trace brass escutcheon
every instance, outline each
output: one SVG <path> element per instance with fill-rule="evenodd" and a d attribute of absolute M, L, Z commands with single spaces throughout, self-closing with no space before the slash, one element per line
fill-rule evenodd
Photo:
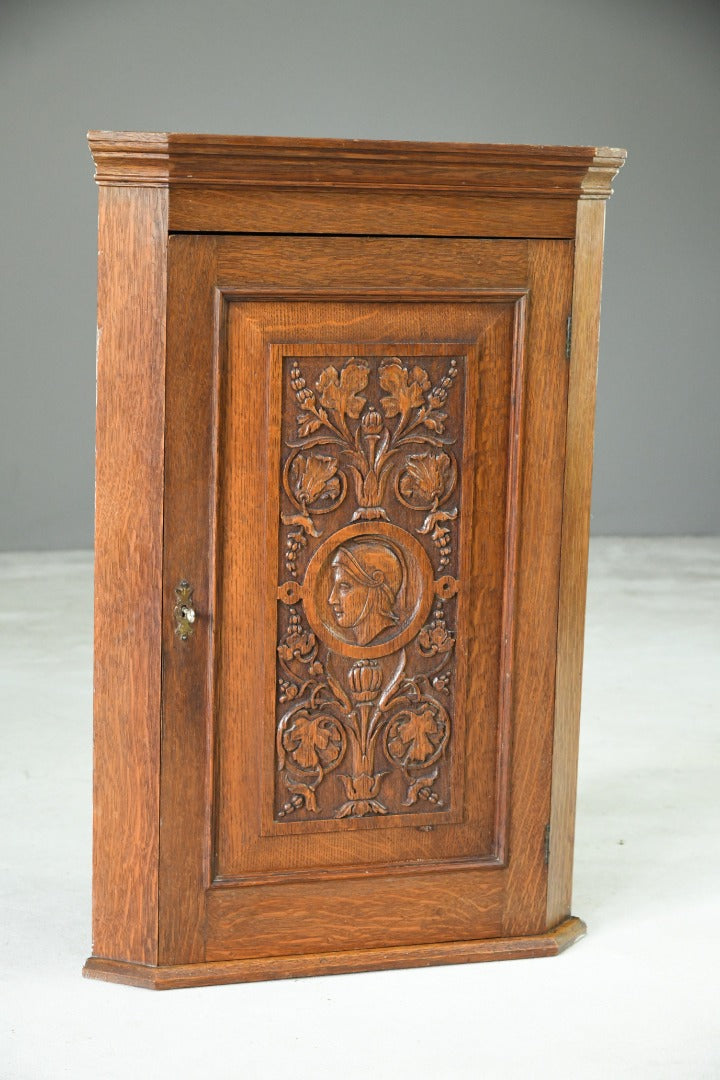
<path fill-rule="evenodd" d="M 189 582 L 183 579 L 175 588 L 176 602 L 174 609 L 175 632 L 185 642 L 193 634 L 196 614 L 193 604 L 192 596 L 193 590 Z"/>

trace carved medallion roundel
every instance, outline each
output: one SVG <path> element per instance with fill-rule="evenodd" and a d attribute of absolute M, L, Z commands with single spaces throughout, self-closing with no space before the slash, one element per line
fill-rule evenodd
<path fill-rule="evenodd" d="M 341 655 L 363 659 L 375 659 L 397 651 L 409 642 L 419 631 L 430 610 L 434 596 L 432 566 L 421 544 L 406 531 L 390 523 L 378 522 L 359 522 L 338 531 L 317 549 L 308 566 L 302 591 L 305 611 L 310 626 L 322 642 Z"/>

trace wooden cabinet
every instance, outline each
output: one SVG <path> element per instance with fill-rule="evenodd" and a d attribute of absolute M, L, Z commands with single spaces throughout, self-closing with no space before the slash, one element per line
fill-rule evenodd
<path fill-rule="evenodd" d="M 597 149 L 261 139 L 157 134 L 91 133 L 100 197 L 96 544 L 94 940 L 86 975 L 159 988 L 334 972 L 554 954 L 581 936 L 585 926 L 570 913 L 575 787 L 604 206 L 624 151 Z"/>

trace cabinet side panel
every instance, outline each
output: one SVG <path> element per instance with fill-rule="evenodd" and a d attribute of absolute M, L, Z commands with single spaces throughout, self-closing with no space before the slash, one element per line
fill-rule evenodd
<path fill-rule="evenodd" d="M 555 926 L 570 913 L 571 900 L 581 690 L 593 450 L 593 442 L 605 205 L 603 200 L 579 200 L 578 211 L 573 293 L 572 326 L 562 529 L 555 710 L 547 910 L 547 926 Z"/>
<path fill-rule="evenodd" d="M 161 637 L 162 527 L 167 193 L 161 188 L 99 188 L 99 208 L 95 573 L 93 955 L 154 964 L 157 956 L 157 893 Z"/>
<path fill-rule="evenodd" d="M 565 241 L 532 241 L 529 246 L 529 295 L 524 372 L 523 428 L 521 442 L 521 508 L 519 522 L 514 652 L 513 707 L 510 783 L 509 869 L 503 932 L 508 935 L 539 933 L 544 930 L 547 879 L 544 852 L 544 833 L 548 819 L 556 660 L 556 639 L 567 390 L 567 364 L 565 358 L 565 324 L 571 301 L 572 273 L 572 243 Z"/>

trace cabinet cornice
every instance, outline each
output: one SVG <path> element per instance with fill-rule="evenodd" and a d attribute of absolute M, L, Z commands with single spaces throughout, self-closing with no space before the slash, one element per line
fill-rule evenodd
<path fill-rule="evenodd" d="M 91 131 L 87 136 L 95 164 L 95 179 L 100 185 L 164 186 L 183 185 L 402 192 L 435 191 L 475 193 L 485 196 L 606 199 L 612 192 L 612 180 L 625 160 L 625 150 L 609 148 L 347 140 Z"/>

